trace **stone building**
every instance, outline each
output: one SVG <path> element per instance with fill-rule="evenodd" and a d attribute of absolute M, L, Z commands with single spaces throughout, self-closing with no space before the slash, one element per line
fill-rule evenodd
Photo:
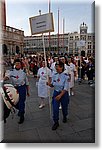
<path fill-rule="evenodd" d="M 14 55 L 17 53 L 17 54 L 21 53 L 19 54 L 23 53 L 24 39 L 24 31 L 17 29 L 13 27 L 7 26 L 6 21 L 6 11 L 5 0 L 1 0 L 3 1 L 0 1 L 0 23 L 1 21 L 0 28 L 0 43 L 3 55 L 7 56 Z"/>
<path fill-rule="evenodd" d="M 95 34 L 93 33 L 88 33 L 88 27 L 83 21 L 83 24 L 80 25 L 80 33 L 76 32 L 71 33 L 59 34 L 59 38 L 58 38 L 58 34 L 52 35 L 50 35 L 50 45 L 49 44 L 49 35 L 44 35 L 45 49 L 47 53 L 68 53 L 70 55 L 79 55 L 79 50 L 82 56 L 94 56 L 95 54 Z M 43 47 L 42 36 L 25 36 L 24 39 L 24 53 L 30 53 L 28 54 L 35 53 L 42 53 L 43 51 Z M 78 47 L 77 42 L 79 41 L 85 41 L 85 45 L 80 47 Z M 58 47 L 58 41 L 59 39 L 59 50 Z M 49 52 L 49 47 L 50 47 L 50 51 Z"/>

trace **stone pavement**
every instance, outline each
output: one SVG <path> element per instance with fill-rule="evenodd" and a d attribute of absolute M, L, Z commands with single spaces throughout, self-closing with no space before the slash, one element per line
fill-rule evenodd
<path fill-rule="evenodd" d="M 67 123 L 63 123 L 62 120 L 62 114 L 60 109 L 60 125 L 56 131 L 52 131 L 51 129 L 53 122 L 51 116 L 50 118 L 50 113 L 49 109 L 48 100 L 46 100 L 46 107 L 42 109 L 38 109 L 39 103 L 39 99 L 37 95 L 36 79 L 35 79 L 30 74 L 29 78 L 30 84 L 30 97 L 27 97 L 26 104 L 26 108 L 25 121 L 24 123 L 19 125 L 18 122 L 19 118 L 16 111 L 16 115 L 15 113 L 13 120 L 11 114 L 8 119 L 6 124 L 4 124 L 4 140 L 1 142 L 8 143 L 18 143 L 60 143 L 94 143 L 95 141 L 95 95 L 95 91 L 94 87 L 90 87 L 87 83 L 87 81 L 86 81 L 80 85 L 78 85 L 77 81 L 75 84 L 75 96 L 70 96 L 69 113 L 68 119 Z"/>

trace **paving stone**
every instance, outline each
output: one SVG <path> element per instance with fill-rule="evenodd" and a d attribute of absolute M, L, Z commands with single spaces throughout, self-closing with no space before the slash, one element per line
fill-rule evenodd
<path fill-rule="evenodd" d="M 14 142 L 19 143 L 32 143 L 36 142 L 34 143 L 39 142 L 41 141 L 39 136 L 37 132 L 37 129 L 32 129 L 34 130 L 27 130 L 23 132 L 14 132 L 12 135 L 12 132 L 9 136 L 9 140 L 7 136 L 7 134 L 5 137 L 3 142 L 5 142 L 10 143 L 8 142 L 12 143 L 16 143 Z"/>
<path fill-rule="evenodd" d="M 74 122 L 73 126 L 71 127 L 77 132 L 85 130 L 92 128 L 94 128 L 94 119 L 90 118 L 86 119 L 85 119 L 78 121 Z"/>
<path fill-rule="evenodd" d="M 51 127 L 43 127 L 38 129 L 38 133 L 41 139 L 41 142 L 46 143 L 57 143 L 61 142 L 61 140 L 59 136 L 56 131 L 52 131 Z"/>
<path fill-rule="evenodd" d="M 80 143 L 94 143 L 95 139 L 95 129 L 94 131 L 95 124 L 94 120 L 95 116 L 94 104 L 95 100 L 94 89 L 89 86 L 88 84 L 84 83 L 80 85 L 78 85 L 77 81 L 75 84 L 75 96 L 71 96 L 70 98 L 69 111 L 68 120 L 66 124 L 65 125 L 62 121 L 63 117 L 62 114 L 62 110 L 59 111 L 59 121 L 60 125 L 56 131 L 52 131 L 51 129 L 53 124 L 52 115 L 52 113 L 50 117 L 50 111 L 48 103 L 49 103 L 47 98 L 46 102 L 46 106 L 43 110 L 38 108 L 40 99 L 37 94 L 37 87 L 35 86 L 36 80 L 36 79 L 30 76 L 29 75 L 30 87 L 30 97 L 27 97 L 26 102 L 26 106 L 25 119 L 24 123 L 20 125 L 17 123 L 19 119 L 18 115 L 17 117 L 17 111 L 16 113 L 13 120 L 11 114 L 7 120 L 7 122 L 4 126 L 4 141 L 2 142 L 18 142 L 16 141 L 23 142 L 32 142 L 51 143 Z M 52 94 L 52 89 L 51 92 Z"/>

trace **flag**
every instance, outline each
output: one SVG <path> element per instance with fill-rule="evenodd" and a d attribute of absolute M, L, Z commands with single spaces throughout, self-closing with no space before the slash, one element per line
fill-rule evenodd
<path fill-rule="evenodd" d="M 83 40 L 79 40 L 81 41 L 77 41 L 77 47 L 81 47 L 85 46 L 85 41 Z"/>

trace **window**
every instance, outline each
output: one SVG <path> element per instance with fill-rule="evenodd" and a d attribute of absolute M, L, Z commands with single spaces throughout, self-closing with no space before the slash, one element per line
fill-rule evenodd
<path fill-rule="evenodd" d="M 91 36 L 88 36 L 88 40 L 91 40 Z"/>
<path fill-rule="evenodd" d="M 77 36 L 75 36 L 75 40 L 79 40 L 79 37 Z"/>
<path fill-rule="evenodd" d="M 91 42 L 88 42 L 88 45 L 91 45 Z"/>
<path fill-rule="evenodd" d="M 88 49 L 91 49 L 91 45 L 88 45 Z"/>
<path fill-rule="evenodd" d="M 70 40 L 73 40 L 73 36 L 70 36 Z"/>
<path fill-rule="evenodd" d="M 91 54 L 91 50 L 88 50 L 88 53 Z"/>

